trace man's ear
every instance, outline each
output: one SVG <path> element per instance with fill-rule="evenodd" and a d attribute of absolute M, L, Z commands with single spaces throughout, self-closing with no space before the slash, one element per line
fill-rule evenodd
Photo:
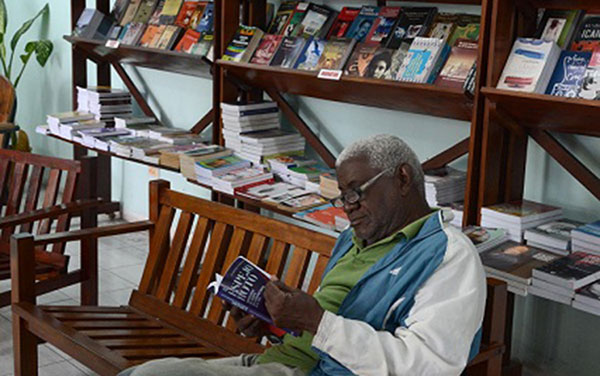
<path fill-rule="evenodd" d="M 404 163 L 398 166 L 395 171 L 395 178 L 398 182 L 398 187 L 399 191 L 402 196 L 407 196 L 411 190 L 413 183 L 413 170 L 409 164 Z"/>

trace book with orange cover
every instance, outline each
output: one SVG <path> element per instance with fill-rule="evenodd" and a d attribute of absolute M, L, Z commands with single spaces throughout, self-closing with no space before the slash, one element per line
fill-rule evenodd
<path fill-rule="evenodd" d="M 149 25 L 140 40 L 139 45 L 142 47 L 149 47 L 154 39 L 158 33 L 162 34 L 162 32 L 164 29 L 157 25 Z"/>
<path fill-rule="evenodd" d="M 198 0 L 194 0 L 190 1 L 185 1 L 182 5 L 180 9 L 176 19 L 175 24 L 183 28 L 187 28 L 190 24 L 193 15 L 198 5 Z"/>
<path fill-rule="evenodd" d="M 201 35 L 200 33 L 192 29 L 188 29 L 183 36 L 177 45 L 175 50 L 180 52 L 191 53 L 194 46 L 200 39 Z"/>

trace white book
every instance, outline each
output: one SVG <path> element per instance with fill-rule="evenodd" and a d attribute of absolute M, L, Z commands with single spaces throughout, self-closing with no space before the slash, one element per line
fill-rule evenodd
<path fill-rule="evenodd" d="M 421 83 L 427 83 L 430 79 L 435 70 L 436 66 L 440 65 L 438 61 L 443 55 L 447 55 L 448 46 L 443 39 L 420 37 L 416 37 L 413 41 L 405 58 L 397 74 L 396 80 L 401 81 Z"/>
<path fill-rule="evenodd" d="M 561 50 L 555 42 L 538 39 L 524 38 L 518 38 L 514 44 L 498 83 L 497 88 L 532 93 L 544 93 L 548 84 L 556 64 L 560 55 Z"/>
<path fill-rule="evenodd" d="M 278 107 L 277 103 L 272 101 L 266 101 L 262 102 L 245 104 L 233 104 L 222 102 L 221 104 L 221 108 L 224 112 L 233 113 L 241 113 L 244 111 L 248 111 L 265 109 Z"/>
<path fill-rule="evenodd" d="M 529 294 L 533 295 L 554 301 L 563 304 L 567 305 L 571 305 L 573 299 L 570 297 L 552 292 L 538 287 L 533 286 L 529 286 L 527 290 Z"/>
<path fill-rule="evenodd" d="M 571 306 L 572 304 L 572 307 L 585 312 L 598 316 L 600 316 L 600 308 L 594 307 L 596 306 L 591 306 L 575 300 L 573 300 Z"/>
<path fill-rule="evenodd" d="M 532 278 L 531 282 L 531 286 L 542 289 L 546 290 L 555 294 L 562 295 L 571 298 L 575 298 L 575 291 L 571 289 L 561 286 L 556 285 L 536 278 Z"/>

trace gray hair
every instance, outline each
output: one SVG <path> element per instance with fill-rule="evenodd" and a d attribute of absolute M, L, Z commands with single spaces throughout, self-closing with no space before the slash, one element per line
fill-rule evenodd
<path fill-rule="evenodd" d="M 402 164 L 408 164 L 412 169 L 414 183 L 420 194 L 424 196 L 424 174 L 419 159 L 413 150 L 402 140 L 395 136 L 387 134 L 379 134 L 354 142 L 342 151 L 336 161 L 336 168 L 346 161 L 352 159 L 362 156 L 366 157 L 369 165 L 375 169 L 382 170 L 388 170 L 386 175 L 390 176 L 394 174 L 396 167 Z"/>

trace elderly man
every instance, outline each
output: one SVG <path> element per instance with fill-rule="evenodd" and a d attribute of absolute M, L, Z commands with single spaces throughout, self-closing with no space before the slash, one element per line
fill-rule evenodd
<path fill-rule="evenodd" d="M 458 230 L 448 226 L 451 214 L 430 209 L 424 198 L 424 177 L 417 156 L 401 139 L 389 135 L 377 135 L 350 145 L 339 156 L 336 166 L 341 196 L 333 200 L 334 206 L 343 207 L 351 222 L 351 228 L 340 235 L 318 291 L 312 296 L 276 281 L 269 284 L 265 294 L 267 308 L 276 325 L 302 332 L 300 336 L 285 335 L 282 343 L 271 347 L 263 353 L 209 361 L 198 359 L 166 359 L 150 362 L 121 374 L 134 376 L 241 375 L 255 376 L 347 375 L 459 375 L 467 363 L 478 351 L 485 300 L 485 278 L 476 250 L 467 238 Z M 261 321 L 236 309 L 231 310 L 241 332 L 250 336 L 263 336 L 266 332 Z"/>

